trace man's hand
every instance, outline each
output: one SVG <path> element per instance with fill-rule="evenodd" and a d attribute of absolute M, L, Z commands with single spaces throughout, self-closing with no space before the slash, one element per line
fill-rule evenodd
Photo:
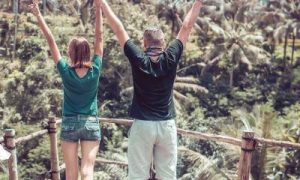
<path fill-rule="evenodd" d="M 37 4 L 39 4 L 39 0 L 34 0 L 31 2 L 33 3 L 29 5 L 29 9 L 31 10 L 32 14 L 36 15 L 34 16 L 39 16 L 41 14 L 39 9 L 39 5 Z"/>
<path fill-rule="evenodd" d="M 199 13 L 202 6 L 202 0 L 195 0 L 192 7 L 187 14 L 182 24 L 182 26 L 177 36 L 177 40 L 178 39 L 185 45 L 188 40 L 189 35 L 195 23 Z"/>

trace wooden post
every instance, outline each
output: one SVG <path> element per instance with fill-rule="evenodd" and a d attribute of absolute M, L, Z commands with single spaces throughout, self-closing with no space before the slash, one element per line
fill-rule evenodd
<path fill-rule="evenodd" d="M 56 132 L 56 124 L 55 117 L 50 117 L 48 123 L 48 131 L 50 139 L 50 151 L 51 169 L 51 179 L 54 180 L 60 180 L 59 162 L 58 157 L 57 141 Z"/>
<path fill-rule="evenodd" d="M 18 4 L 18 0 L 13 0 L 13 12 L 15 13 L 14 22 L 15 27 L 14 38 L 13 53 L 13 60 L 16 56 L 16 47 L 17 39 L 18 23 L 18 8 L 19 10 Z"/>
<path fill-rule="evenodd" d="M 16 180 L 18 179 L 17 164 L 16 148 L 15 139 L 14 140 L 15 134 L 15 130 L 13 129 L 5 129 L 4 141 L 6 149 L 12 154 L 8 160 L 9 178 L 9 180 Z"/>
<path fill-rule="evenodd" d="M 254 133 L 253 131 L 243 131 L 242 140 L 241 151 L 240 160 L 239 158 L 238 176 L 238 180 L 248 180 L 250 175 L 251 165 L 252 152 L 255 150 L 255 146 Z"/>

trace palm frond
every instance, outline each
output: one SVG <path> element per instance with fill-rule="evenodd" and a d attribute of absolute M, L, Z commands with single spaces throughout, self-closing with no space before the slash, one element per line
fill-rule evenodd
<path fill-rule="evenodd" d="M 279 26 L 279 27 L 275 29 L 273 33 L 273 37 L 276 43 L 282 43 L 286 33 L 286 26 Z"/>
<path fill-rule="evenodd" d="M 175 90 L 173 90 L 173 94 L 175 98 L 176 101 L 186 102 L 189 101 L 187 97 L 188 96 L 186 96 L 179 92 Z"/>
<path fill-rule="evenodd" d="M 209 22 L 208 24 L 210 29 L 214 32 L 217 36 L 226 37 L 226 33 L 227 34 L 225 30 L 221 27 L 215 23 L 213 22 Z"/>
<path fill-rule="evenodd" d="M 245 130 L 250 130 L 248 131 L 252 130 L 252 126 L 249 121 L 248 114 L 248 112 L 246 110 L 242 109 L 236 109 L 238 110 L 234 110 L 232 113 L 232 115 L 238 117 L 241 121 L 243 124 L 245 128 Z"/>
<path fill-rule="evenodd" d="M 237 13 L 236 11 L 235 17 L 234 19 L 239 22 L 241 23 L 245 23 L 246 21 L 246 14 L 249 9 L 250 9 L 251 5 L 248 3 L 245 4 L 239 7 Z"/>
<path fill-rule="evenodd" d="M 182 102 L 188 101 L 187 97 L 178 92 L 174 90 L 173 92 L 174 96 L 174 104 L 177 114 L 181 114 L 182 110 L 181 112 L 182 108 Z"/>
<path fill-rule="evenodd" d="M 191 76 L 185 77 L 181 77 L 177 76 L 175 80 L 175 82 L 180 82 L 194 84 L 198 84 L 199 82 L 199 80 L 198 79 Z"/>
<path fill-rule="evenodd" d="M 220 45 L 212 46 L 206 53 L 204 57 L 204 61 L 207 63 L 212 64 L 215 64 L 211 62 L 213 62 L 218 61 L 224 54 L 225 49 L 225 45 L 224 44 Z"/>
<path fill-rule="evenodd" d="M 189 177 L 193 177 L 193 179 L 197 179 L 216 180 L 227 180 L 231 179 L 226 173 L 216 166 L 217 161 L 209 159 L 201 154 L 191 150 L 184 147 L 180 147 L 178 148 L 180 155 L 184 158 L 186 162 L 193 170 L 191 174 L 189 174 Z M 186 180 L 186 176 L 184 176 L 185 178 Z"/>
<path fill-rule="evenodd" d="M 131 94 L 129 95 L 133 94 L 133 87 L 129 87 L 127 88 L 126 88 L 119 93 L 122 95 L 126 95 Z"/>
<path fill-rule="evenodd" d="M 241 47 L 244 53 L 249 60 L 250 61 L 254 64 L 270 64 L 270 54 L 260 47 L 254 45 L 248 44 L 242 44 Z"/>
<path fill-rule="evenodd" d="M 237 57 L 239 61 L 243 64 L 247 65 L 247 69 L 250 71 L 251 71 L 253 67 L 252 68 L 252 63 L 250 61 L 246 56 L 242 50 L 242 49 L 239 48 L 236 53 L 236 59 Z"/>
<path fill-rule="evenodd" d="M 174 85 L 174 89 L 180 91 L 189 92 L 193 92 L 200 95 L 203 94 L 207 94 L 209 92 L 206 88 L 199 85 L 186 83 L 179 82 L 175 82 Z"/>
<path fill-rule="evenodd" d="M 284 22 L 285 18 L 285 14 L 282 13 L 277 11 L 272 11 L 270 12 L 264 12 L 260 18 L 258 20 L 261 26 L 263 27 L 271 25 L 273 26 L 276 25 L 281 22 Z"/>
<path fill-rule="evenodd" d="M 253 44 L 262 44 L 264 41 L 264 37 L 261 33 L 259 34 L 254 34 L 247 32 L 246 32 L 244 36 L 241 38 L 248 43 Z"/>

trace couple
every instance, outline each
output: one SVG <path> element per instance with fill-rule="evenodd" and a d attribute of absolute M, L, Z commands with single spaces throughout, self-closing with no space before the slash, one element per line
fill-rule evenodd
<path fill-rule="evenodd" d="M 174 40 L 166 47 L 163 33 L 160 29 L 154 28 L 146 29 L 143 36 L 144 40 L 144 45 L 143 50 L 138 47 L 132 39 L 130 39 L 123 25 L 105 0 L 94 0 L 96 17 L 95 28 L 94 53 L 92 59 L 90 56 L 90 49 L 89 44 L 85 38 L 74 38 L 70 41 L 68 52 L 70 63 L 65 59 L 61 57 L 59 50 L 52 34 L 45 22 L 39 10 L 38 4 L 38 0 L 33 0 L 33 4 L 29 5 L 33 14 L 37 17 L 39 25 L 49 45 L 52 56 L 63 82 L 64 88 L 63 115 L 61 129 L 61 137 L 63 156 L 64 161 L 66 165 L 66 180 L 76 180 L 78 177 L 78 146 L 80 142 L 82 156 L 81 167 L 81 178 L 84 180 L 93 180 L 93 174 L 94 164 L 98 150 L 101 137 L 98 116 L 97 96 L 99 79 L 101 71 L 103 52 L 103 38 L 102 11 L 105 16 L 109 25 L 116 35 L 120 45 L 131 64 L 134 87 L 134 94 L 130 114 L 134 121 L 130 130 L 128 152 L 129 173 L 128 180 L 145 180 L 149 178 L 149 172 L 152 159 L 156 170 L 156 175 L 158 179 L 167 180 L 176 180 L 177 149 L 177 137 L 175 121 L 175 113 L 172 90 L 176 74 L 176 69 L 192 28 L 196 20 L 202 5 L 201 0 L 195 0 L 191 9 L 186 16 L 176 39 Z"/>

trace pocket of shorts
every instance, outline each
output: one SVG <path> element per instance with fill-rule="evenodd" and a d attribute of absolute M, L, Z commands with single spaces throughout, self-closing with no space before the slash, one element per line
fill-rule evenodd
<path fill-rule="evenodd" d="M 169 121 L 171 122 L 167 122 L 165 126 L 166 126 L 169 131 L 176 131 L 176 126 L 175 122 Z"/>
<path fill-rule="evenodd" d="M 127 133 L 129 138 L 132 133 L 137 133 L 137 130 L 139 130 L 135 127 L 137 124 L 138 123 L 137 120 L 134 120 L 129 129 Z"/>
<path fill-rule="evenodd" d="M 177 130 L 176 123 L 171 121 L 169 122 L 167 122 L 165 126 L 166 126 L 166 128 L 167 132 L 166 132 L 170 139 L 170 143 L 173 144 L 177 143 Z"/>
<path fill-rule="evenodd" d="M 85 130 L 86 129 L 90 131 L 99 131 L 100 129 L 99 124 L 86 124 L 85 126 Z"/>
<path fill-rule="evenodd" d="M 64 131 L 74 131 L 76 128 L 76 124 L 66 123 L 65 124 L 63 123 L 61 127 L 61 130 Z"/>

